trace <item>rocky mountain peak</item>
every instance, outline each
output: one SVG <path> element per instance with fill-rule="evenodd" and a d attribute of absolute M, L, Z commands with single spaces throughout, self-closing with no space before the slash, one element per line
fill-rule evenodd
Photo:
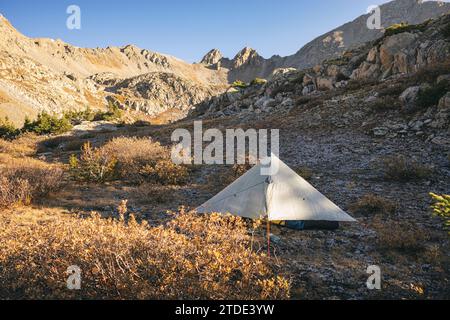
<path fill-rule="evenodd" d="M 240 51 L 235 57 L 233 60 L 233 66 L 234 68 L 238 68 L 246 64 L 252 64 L 256 65 L 261 63 L 264 59 L 257 52 L 257 51 L 252 48 L 248 47 L 246 47 Z"/>
<path fill-rule="evenodd" d="M 214 65 L 218 63 L 222 60 L 223 56 L 219 49 L 213 49 L 207 53 L 202 59 L 200 63 L 206 65 Z"/>

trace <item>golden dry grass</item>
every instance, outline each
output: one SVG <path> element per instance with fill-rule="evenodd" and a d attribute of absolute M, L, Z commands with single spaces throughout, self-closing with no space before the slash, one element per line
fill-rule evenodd
<path fill-rule="evenodd" d="M 118 219 L 102 219 L 97 213 L 85 218 L 70 216 L 54 218 L 46 217 L 29 221 L 19 215 L 3 214 L 0 220 L 0 236 L 2 243 L 0 250 L 0 299 L 7 299 L 224 299 L 289 299 L 289 283 L 285 278 L 276 275 L 270 266 L 268 258 L 251 250 L 252 239 L 243 220 L 233 217 L 223 217 L 218 215 L 204 216 L 182 212 L 178 213 L 168 225 L 150 228 L 146 223 L 138 223 L 132 215 L 126 218 L 126 205 L 121 207 L 122 216 Z M 66 288 L 67 268 L 74 265 L 78 266 L 82 273 L 81 291 L 71 291 Z"/>
<path fill-rule="evenodd" d="M 20 157 L 31 155 L 35 152 L 34 148 L 26 144 L 21 144 L 16 142 L 12 142 L 1 139 L 0 140 L 0 153 L 7 154 L 15 156 Z"/>
<path fill-rule="evenodd" d="M 10 156 L 4 155 L 0 158 L 0 208 L 10 207 L 19 204 L 28 204 L 32 201 L 46 196 L 50 193 L 59 190 L 62 186 L 64 173 L 62 168 L 56 165 L 50 165 L 38 160 L 30 158 L 14 158 Z"/>
<path fill-rule="evenodd" d="M 93 148 L 88 144 L 84 146 L 79 160 L 72 157 L 71 163 L 71 167 L 74 177 L 86 181 L 104 182 L 108 180 L 119 179 L 139 184 L 147 182 L 170 185 L 174 185 L 184 183 L 188 176 L 188 171 L 186 167 L 175 165 L 170 159 L 170 150 L 164 147 L 148 138 L 121 137 L 113 139 L 100 148 Z"/>

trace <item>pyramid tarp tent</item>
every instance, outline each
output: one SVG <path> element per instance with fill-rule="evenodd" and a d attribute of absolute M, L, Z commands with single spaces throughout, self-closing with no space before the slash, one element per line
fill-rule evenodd
<path fill-rule="evenodd" d="M 277 157 L 272 154 L 271 165 L 277 165 L 278 169 L 273 175 L 266 175 L 262 174 L 263 164 L 257 165 L 217 195 L 196 210 L 200 213 L 213 213 L 231 214 L 252 219 L 267 218 L 272 221 L 321 221 L 344 222 L 356 222 L 353 218 L 328 199 L 284 163 Z"/>

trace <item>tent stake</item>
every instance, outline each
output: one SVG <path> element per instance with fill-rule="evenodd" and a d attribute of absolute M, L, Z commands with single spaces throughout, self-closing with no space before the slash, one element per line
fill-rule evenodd
<path fill-rule="evenodd" d="M 270 236 L 270 221 L 268 218 L 267 223 L 267 235 L 268 251 L 268 257 L 271 257 L 271 253 L 270 249 L 271 245 Z"/>

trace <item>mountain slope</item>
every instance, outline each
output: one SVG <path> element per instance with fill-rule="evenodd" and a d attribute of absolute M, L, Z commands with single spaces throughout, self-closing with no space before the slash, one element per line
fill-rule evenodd
<path fill-rule="evenodd" d="M 404 22 L 411 24 L 418 24 L 430 19 L 438 17 L 450 11 L 450 3 L 434 1 L 410 0 L 396 0 L 380 6 L 381 14 L 381 22 L 383 29 L 379 30 L 370 30 L 367 26 L 367 21 L 370 16 L 369 14 L 363 15 L 351 22 L 345 24 L 317 38 L 306 45 L 295 54 L 287 57 L 274 56 L 269 59 L 262 58 L 255 50 L 248 48 L 243 49 L 234 59 L 223 58 L 219 51 L 215 49 L 210 52 L 202 59 L 202 63 L 207 65 L 214 69 L 226 68 L 230 70 L 228 76 L 230 82 L 237 80 L 249 82 L 257 77 L 264 78 L 269 78 L 274 70 L 278 68 L 292 68 L 303 69 L 312 67 L 325 60 L 335 58 L 347 51 L 383 36 L 385 29 L 397 23 Z M 210 57 L 214 54 L 214 60 Z"/>
<path fill-rule="evenodd" d="M 142 49 L 135 46 L 114 47 L 91 49 L 75 47 L 60 40 L 46 39 L 30 39 L 18 32 L 5 17 L 0 16 L 0 117 L 7 116 L 19 125 L 26 116 L 33 117 L 40 112 L 62 113 L 64 110 L 79 109 L 89 106 L 93 108 L 105 108 L 109 97 L 114 97 L 116 93 L 111 89 L 110 84 L 147 74 L 161 73 L 174 75 L 175 82 L 188 83 L 206 94 L 218 93 L 227 80 L 225 71 L 216 71 L 197 64 L 189 64 L 173 57 Z M 173 87 L 166 88 L 164 94 L 158 91 L 153 92 L 154 102 L 159 105 L 158 110 L 166 111 L 173 108 L 186 109 L 187 105 L 179 105 L 179 97 L 175 87 L 179 85 L 173 82 Z M 184 92 L 185 97 L 180 100 L 188 101 L 191 97 L 190 92 Z M 156 114 L 155 110 L 149 110 L 149 114 Z M 111 82 L 103 82 L 106 76 Z M 155 77 L 153 81 L 158 81 L 161 77 Z M 131 101 L 131 105 L 123 107 L 131 107 L 135 104 Z"/>
<path fill-rule="evenodd" d="M 371 16 L 367 14 L 359 17 L 353 21 L 345 24 L 319 37 L 306 45 L 294 55 L 286 58 L 282 66 L 287 67 L 305 68 L 311 67 L 327 59 L 333 58 L 341 54 L 348 49 L 366 42 L 374 40 L 382 36 L 384 30 L 371 30 L 367 28 L 367 20 Z M 381 24 L 384 29 L 397 23 L 405 22 L 409 24 L 418 24 L 432 18 L 435 18 L 450 11 L 450 3 L 434 1 L 410 0 L 396 0 L 380 6 L 381 14 Z"/>

